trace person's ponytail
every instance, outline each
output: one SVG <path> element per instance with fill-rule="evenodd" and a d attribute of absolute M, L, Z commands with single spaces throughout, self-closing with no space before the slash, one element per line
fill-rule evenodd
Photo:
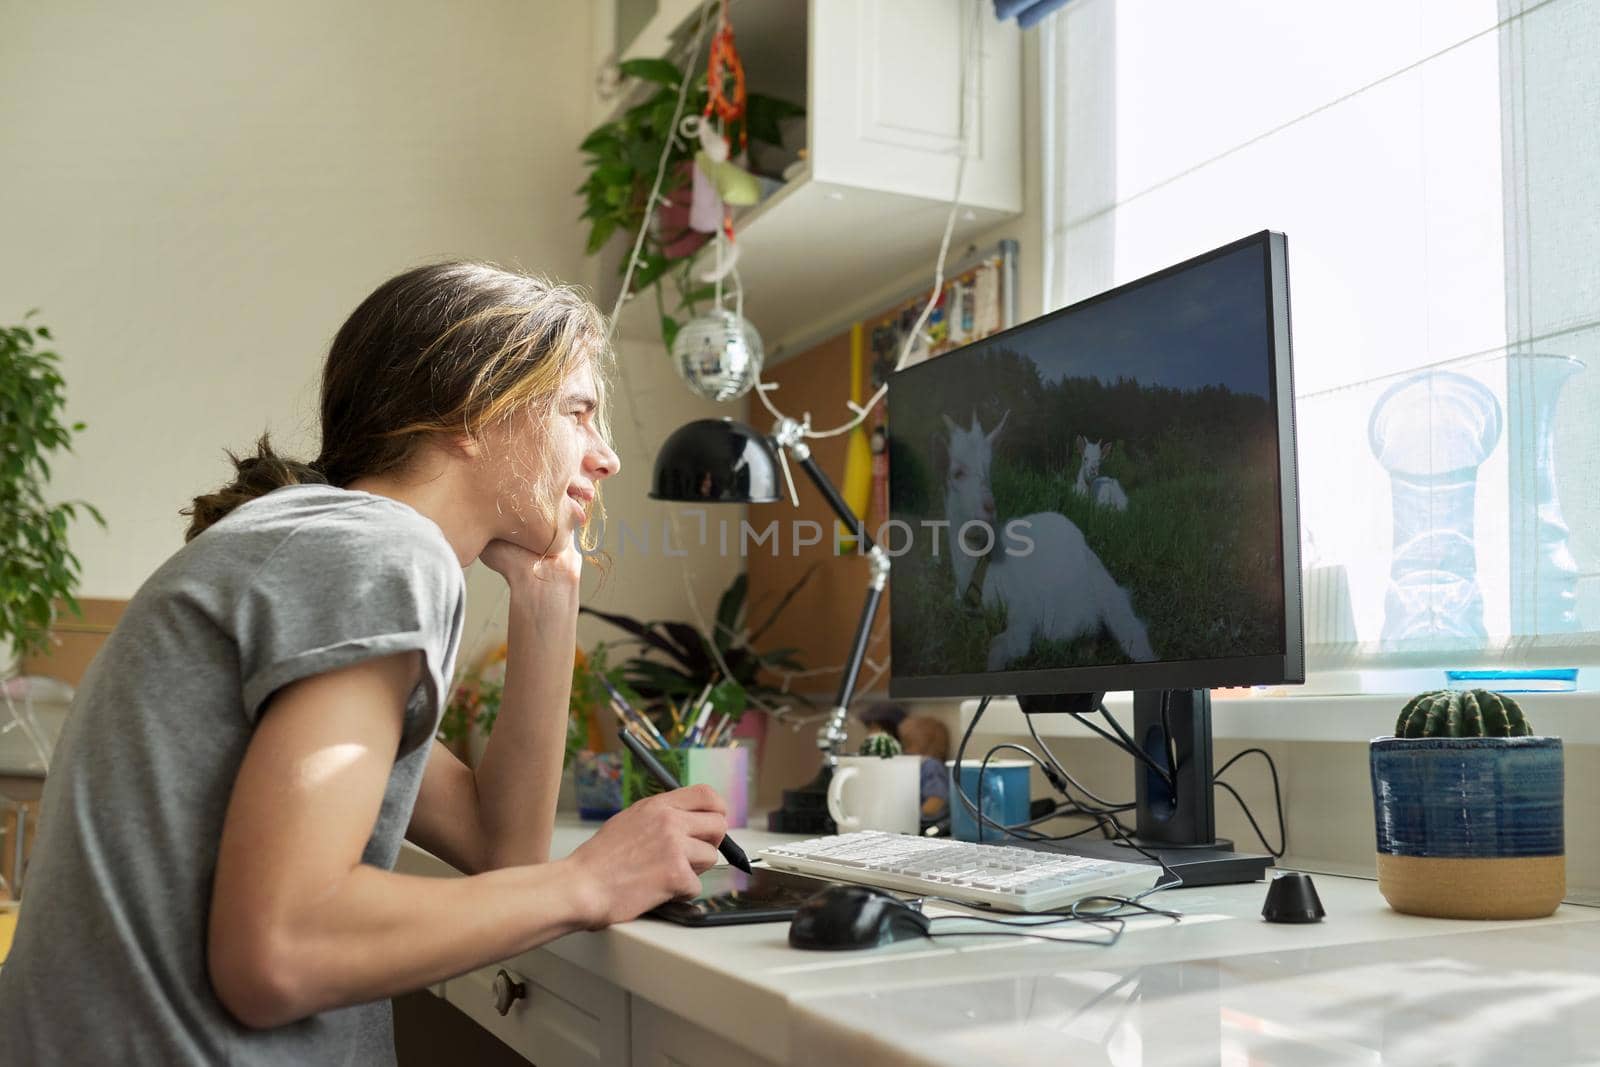
<path fill-rule="evenodd" d="M 297 484 L 328 484 L 328 478 L 316 463 L 307 463 L 280 457 L 273 450 L 266 432 L 256 442 L 256 454 L 241 457 L 230 451 L 226 452 L 236 469 L 235 481 L 214 492 L 195 497 L 189 507 L 180 510 L 180 514 L 192 517 L 185 535 L 185 541 L 190 541 L 242 504 L 282 487 Z"/>

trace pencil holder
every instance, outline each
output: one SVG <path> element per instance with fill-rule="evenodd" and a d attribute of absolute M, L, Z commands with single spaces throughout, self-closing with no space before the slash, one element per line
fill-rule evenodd
<path fill-rule="evenodd" d="M 748 819 L 749 749 L 741 746 L 703 748 L 675 748 L 651 752 L 652 756 L 683 785 L 709 785 L 721 796 L 728 809 L 728 827 L 734 828 L 746 827 Z M 631 752 L 624 752 L 622 781 L 624 806 L 665 790 L 633 756 Z"/>

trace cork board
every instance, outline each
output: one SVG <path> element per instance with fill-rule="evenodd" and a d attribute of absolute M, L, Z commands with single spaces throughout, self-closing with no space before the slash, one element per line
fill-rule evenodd
<path fill-rule="evenodd" d="M 83 618 L 73 615 L 64 603 L 57 601 L 57 621 L 50 631 L 52 646 L 50 651 L 42 655 L 25 658 L 22 663 L 22 674 L 55 678 L 75 687 L 79 685 L 88 666 L 120 618 L 127 605 L 127 600 L 99 598 L 80 598 L 79 603 L 83 610 Z"/>
<path fill-rule="evenodd" d="M 747 521 L 758 531 L 775 518 L 780 523 L 776 557 L 768 546 L 749 547 L 749 619 L 756 624 L 765 618 L 782 596 L 816 566 L 811 578 L 759 642 L 761 649 L 797 648 L 796 658 L 809 668 L 841 665 L 846 660 L 865 597 L 869 575 L 868 561 L 854 552 L 834 558 L 832 544 L 835 516 L 819 492 L 798 468 L 794 468 L 799 509 L 788 502 L 750 506 Z M 849 417 L 850 334 L 848 330 L 771 369 L 764 378 L 779 385 L 772 399 L 779 409 L 796 417 L 809 410 L 818 427 L 837 425 Z M 841 436 L 810 441 L 813 457 L 834 484 L 843 485 L 847 438 Z M 793 689 L 824 698 L 818 702 L 825 707 L 838 687 L 838 670 L 794 680 Z M 888 595 L 884 595 L 867 655 L 882 662 L 888 653 Z M 804 519 L 818 524 L 824 532 L 822 544 L 796 548 L 793 530 Z M 763 405 L 752 405 L 752 426 L 769 433 L 774 421 Z M 861 681 L 868 682 L 871 671 L 864 666 Z M 877 688 L 886 687 L 886 675 Z"/>

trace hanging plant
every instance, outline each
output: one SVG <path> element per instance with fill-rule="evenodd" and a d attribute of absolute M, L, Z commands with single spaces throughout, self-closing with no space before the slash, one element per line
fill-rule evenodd
<path fill-rule="evenodd" d="M 646 232 L 629 288 L 634 295 L 653 289 L 662 336 L 669 351 L 684 320 L 694 317 L 714 297 L 715 286 L 696 282 L 689 269 L 694 256 L 712 235 L 689 227 L 695 155 L 702 148 L 699 140 L 671 127 L 684 74 L 666 59 L 634 59 L 620 64 L 621 75 L 656 86 L 647 98 L 590 132 L 579 147 L 586 157 L 588 177 L 578 190 L 586 202 L 580 218 L 590 223 L 586 253 L 596 254 L 619 232 L 632 240 L 645 222 L 649 196 L 663 152 L 667 152 L 667 165 L 660 194 L 664 202 Z M 752 141 L 781 146 L 780 120 L 805 114 L 802 106 L 758 93 L 747 93 L 744 113 L 721 130 L 729 142 L 743 147 Z M 710 98 L 704 71 L 689 83 L 682 115 L 702 116 Z M 619 265 L 619 274 L 627 274 L 627 258 Z M 672 288 L 670 300 L 663 287 L 669 283 Z"/>

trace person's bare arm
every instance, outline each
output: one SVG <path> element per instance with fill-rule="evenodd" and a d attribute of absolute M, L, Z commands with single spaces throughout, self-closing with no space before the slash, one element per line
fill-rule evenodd
<path fill-rule="evenodd" d="M 475 773 L 438 744 L 429 761 L 408 832 L 408 839 L 465 871 L 478 872 L 548 860 L 562 766 L 575 647 L 581 558 L 573 547 L 544 558 L 498 540 L 487 547 L 481 559 L 504 576 L 510 589 L 505 686 L 494 728 Z"/>
<path fill-rule="evenodd" d="M 493 870 L 486 834 L 483 829 L 475 773 L 438 740 L 434 740 L 406 835 L 408 840 L 465 873 L 474 874 Z"/>
<path fill-rule="evenodd" d="M 713 866 L 726 823 L 721 803 L 709 789 L 684 789 L 629 807 L 566 860 L 451 880 L 406 876 L 362 864 L 359 860 L 373 828 L 399 743 L 405 699 L 420 674 L 417 653 L 372 660 L 291 684 L 278 692 L 264 709 L 233 788 L 220 846 L 206 938 L 210 979 L 224 1006 L 242 1023 L 256 1028 L 279 1025 L 323 1010 L 396 995 L 516 954 L 569 932 L 631 918 L 667 898 L 698 891 L 698 872 Z"/>

